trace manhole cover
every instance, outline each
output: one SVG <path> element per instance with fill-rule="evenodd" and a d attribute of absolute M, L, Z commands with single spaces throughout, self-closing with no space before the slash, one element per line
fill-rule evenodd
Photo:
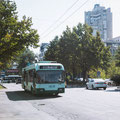
<path fill-rule="evenodd" d="M 44 104 L 39 104 L 39 106 L 42 106 L 46 104 Z"/>

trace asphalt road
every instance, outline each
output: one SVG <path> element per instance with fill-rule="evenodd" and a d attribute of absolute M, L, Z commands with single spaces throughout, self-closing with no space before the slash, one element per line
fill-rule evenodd
<path fill-rule="evenodd" d="M 21 87 L 20 84 L 16 84 L 18 85 L 11 83 L 7 84 L 3 84 L 8 89 L 4 89 L 0 90 L 0 120 L 120 120 L 120 91 L 115 91 L 116 87 L 107 88 L 107 90 L 101 90 L 103 89 L 97 90 L 87 90 L 84 88 L 66 88 L 66 90 L 65 94 L 60 94 L 56 97 L 50 96 L 34 96 L 29 93 L 25 93 Z"/>

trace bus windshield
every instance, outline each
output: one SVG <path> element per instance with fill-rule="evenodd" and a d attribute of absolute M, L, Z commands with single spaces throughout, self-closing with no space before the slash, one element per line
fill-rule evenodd
<path fill-rule="evenodd" d="M 51 83 L 64 82 L 63 73 L 63 71 L 48 71 L 50 70 L 46 71 L 45 70 L 43 71 L 39 70 L 41 71 L 37 71 L 37 82 L 40 83 Z"/>

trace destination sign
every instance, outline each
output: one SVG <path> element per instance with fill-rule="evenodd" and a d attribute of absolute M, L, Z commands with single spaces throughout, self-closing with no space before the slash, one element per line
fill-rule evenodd
<path fill-rule="evenodd" d="M 40 69 L 61 69 L 61 66 L 40 66 Z"/>

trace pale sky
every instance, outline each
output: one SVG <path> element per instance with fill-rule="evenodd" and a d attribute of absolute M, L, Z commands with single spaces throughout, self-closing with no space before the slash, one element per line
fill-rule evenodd
<path fill-rule="evenodd" d="M 56 35 L 60 36 L 64 30 L 65 30 L 67 25 L 71 28 L 73 28 L 73 26 L 76 26 L 80 21 L 80 23 L 84 23 L 84 12 L 87 11 L 91 11 L 93 8 L 95 4 L 100 4 L 100 6 L 104 6 L 105 8 L 109 8 L 110 6 L 113 16 L 113 37 L 115 37 L 120 36 L 120 0 L 12 0 L 15 1 L 17 5 L 17 9 L 19 18 L 20 19 L 25 15 L 28 17 L 32 17 L 33 26 L 31 27 L 38 30 L 38 34 L 40 35 L 40 43 L 47 42 L 51 41 Z M 39 48 L 33 51 L 36 53 L 39 53 Z"/>

